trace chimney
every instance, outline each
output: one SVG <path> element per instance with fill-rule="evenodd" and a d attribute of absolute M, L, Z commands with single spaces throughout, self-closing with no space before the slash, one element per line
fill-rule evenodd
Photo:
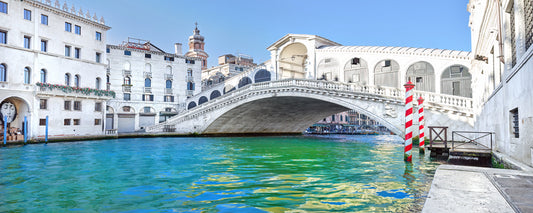
<path fill-rule="evenodd" d="M 175 54 L 178 55 L 182 55 L 182 44 L 180 43 L 175 43 Z"/>

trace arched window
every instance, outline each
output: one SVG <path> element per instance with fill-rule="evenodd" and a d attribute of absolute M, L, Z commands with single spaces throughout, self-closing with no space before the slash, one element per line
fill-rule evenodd
<path fill-rule="evenodd" d="M 7 80 L 7 68 L 5 64 L 0 64 L 0 82 L 6 82 Z"/>
<path fill-rule="evenodd" d="M 468 68 L 462 65 L 452 65 L 445 69 L 441 76 L 441 93 L 446 94 L 466 97 L 472 98 L 472 76 L 469 72 Z"/>
<path fill-rule="evenodd" d="M 218 90 L 214 90 L 210 95 L 210 98 L 211 100 L 220 96 L 221 96 L 221 94 Z"/>
<path fill-rule="evenodd" d="M 239 89 L 240 88 L 244 86 L 252 83 L 251 79 L 248 77 L 244 77 L 241 79 L 240 80 L 238 84 Z"/>
<path fill-rule="evenodd" d="M 40 82 L 42 83 L 46 83 L 47 78 L 46 74 L 47 74 L 45 69 L 41 69 L 40 74 Z"/>
<path fill-rule="evenodd" d="M 124 65 L 124 70 L 130 70 L 131 66 L 129 62 L 125 62 Z"/>
<path fill-rule="evenodd" d="M 65 75 L 65 85 L 70 86 L 70 75 L 71 74 L 67 73 Z"/>
<path fill-rule="evenodd" d="M 95 81 L 95 87 L 96 89 L 100 89 L 100 79 L 98 76 Z"/>
<path fill-rule="evenodd" d="M 108 83 L 109 85 L 110 81 L 110 76 L 108 75 L 106 75 L 106 83 Z"/>
<path fill-rule="evenodd" d="M 198 102 L 198 105 L 200 105 L 208 101 L 207 97 L 203 96 L 201 97 L 200 98 Z"/>
<path fill-rule="evenodd" d="M 271 79 L 271 73 L 264 69 L 260 69 L 255 75 L 254 78 L 256 83 L 268 81 L 272 80 Z"/>
<path fill-rule="evenodd" d="M 399 86 L 399 64 L 395 60 L 387 59 L 381 61 L 377 63 L 374 69 L 374 84 L 377 86 L 385 86 L 398 88 Z"/>
<path fill-rule="evenodd" d="M 435 92 L 435 78 L 434 69 L 432 65 L 427 62 L 421 61 L 420 61 L 411 65 L 407 70 L 406 77 L 405 81 L 409 80 L 415 84 L 415 89 L 418 90 L 422 91 Z"/>
<path fill-rule="evenodd" d="M 79 75 L 75 75 L 74 80 L 74 86 L 76 87 L 80 87 L 80 76 Z"/>
<path fill-rule="evenodd" d="M 168 89 L 172 88 L 172 81 L 170 80 L 166 80 L 166 88 L 170 88 Z"/>
<path fill-rule="evenodd" d="M 150 78 L 146 78 L 145 81 L 145 87 L 151 87 L 151 79 Z"/>
<path fill-rule="evenodd" d="M 30 84 L 30 69 L 27 67 L 25 67 L 24 70 L 24 84 Z"/>
<path fill-rule="evenodd" d="M 188 105 L 187 109 L 191 109 L 197 106 L 195 102 L 193 101 L 194 102 L 190 102 Z"/>
<path fill-rule="evenodd" d="M 130 77 L 125 77 L 124 80 L 124 84 L 127 85 L 131 85 L 131 81 Z"/>

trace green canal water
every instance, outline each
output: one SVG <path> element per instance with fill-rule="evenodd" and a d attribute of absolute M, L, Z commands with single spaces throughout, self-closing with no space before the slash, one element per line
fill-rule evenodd
<path fill-rule="evenodd" d="M 322 137 L 295 136 L 289 137 L 168 138 L 151 138 L 125 139 L 32 145 L 0 148 L 0 212 L 229 212 L 301 212 L 305 211 L 340 212 L 392 212 L 419 211 L 422 207 L 431 183 L 434 172 L 439 163 L 430 161 L 427 157 L 414 152 L 413 164 L 404 164 L 402 139 L 394 136 L 344 136 Z"/>

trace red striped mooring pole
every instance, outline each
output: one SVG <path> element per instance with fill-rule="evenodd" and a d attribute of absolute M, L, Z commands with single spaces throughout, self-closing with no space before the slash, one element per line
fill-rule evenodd
<path fill-rule="evenodd" d="M 418 103 L 418 107 L 419 121 L 419 152 L 424 153 L 425 151 L 425 121 L 423 104 L 424 100 L 421 96 L 417 99 Z"/>
<path fill-rule="evenodd" d="M 408 81 L 404 86 L 406 90 L 405 112 L 405 138 L 404 147 L 405 145 L 404 152 L 404 160 L 408 162 L 412 162 L 412 130 L 411 128 L 413 124 L 413 107 L 412 103 L 413 99 L 413 93 L 412 89 L 413 89 L 415 85 L 410 81 Z"/>

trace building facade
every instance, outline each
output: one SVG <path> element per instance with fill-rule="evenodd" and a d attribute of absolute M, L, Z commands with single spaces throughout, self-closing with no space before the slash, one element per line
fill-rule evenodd
<path fill-rule="evenodd" d="M 201 62 L 201 66 L 202 70 L 208 69 L 207 68 L 207 59 L 209 56 L 205 51 L 205 47 L 204 36 L 200 35 L 200 31 L 198 27 L 196 22 L 196 26 L 193 32 L 193 35 L 190 36 L 188 41 L 189 47 L 189 51 L 184 55 L 190 57 L 194 57 L 202 59 Z"/>
<path fill-rule="evenodd" d="M 114 92 L 105 90 L 105 54 L 106 32 L 111 28 L 106 26 L 103 19 L 75 8 L 58 2 L 26 0 L 24 1 L 0 0 L 0 100 L 1 114 L 8 117 L 7 127 L 21 135 L 26 129 L 28 138 L 44 138 L 48 122 L 48 133 L 51 137 L 97 135 L 103 135 L 105 123 L 104 114 L 107 101 L 115 96 Z M 27 128 L 22 124 L 27 120 Z"/>
<path fill-rule="evenodd" d="M 178 46 L 175 53 L 167 53 L 148 41 L 139 39 L 128 38 L 128 40 L 119 45 L 107 45 L 107 85 L 110 90 L 116 91 L 116 98 L 109 101 L 106 114 L 107 124 L 105 129 L 117 129 L 119 133 L 139 131 L 144 129 L 144 127 L 156 124 L 176 114 L 185 107 L 185 99 L 200 92 L 200 89 L 195 89 L 195 82 L 201 82 L 201 58 L 188 57 L 181 55 Z"/>
<path fill-rule="evenodd" d="M 238 74 L 242 72 L 247 71 L 255 67 L 257 65 L 253 61 L 252 57 L 244 55 L 240 55 L 236 56 L 230 54 L 226 54 L 218 57 L 219 65 L 208 69 L 202 70 L 202 91 L 208 88 L 223 82 L 227 79 Z"/>
<path fill-rule="evenodd" d="M 470 0 L 468 6 L 468 11 L 471 13 L 469 23 L 472 33 L 472 50 L 474 57 L 472 64 L 472 72 L 476 74 L 473 80 L 473 96 L 476 109 L 476 129 L 480 131 L 487 131 L 494 132 L 496 137 L 494 143 L 495 151 L 503 153 L 522 163 L 533 166 L 533 119 L 533 109 L 530 105 L 533 101 L 533 83 L 533 59 L 533 0 L 496 0 L 492 1 Z"/>

